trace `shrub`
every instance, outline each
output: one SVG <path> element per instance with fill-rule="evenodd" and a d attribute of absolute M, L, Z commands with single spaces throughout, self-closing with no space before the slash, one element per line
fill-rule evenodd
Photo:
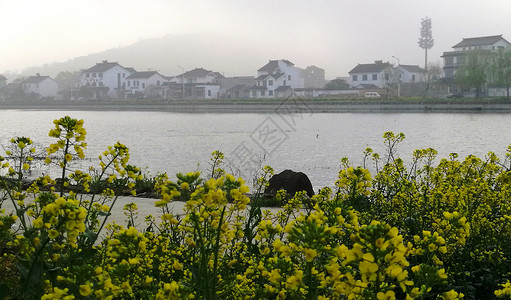
<path fill-rule="evenodd" d="M 13 299 L 93 298 L 106 299 L 374 299 L 441 299 L 509 297 L 511 217 L 510 193 L 511 175 L 510 166 L 511 148 L 502 163 L 492 152 L 483 159 L 471 155 L 461 160 L 454 154 L 435 165 L 436 151 L 432 149 L 415 150 L 410 168 L 406 168 L 394 149 L 405 139 L 403 134 L 384 133 L 384 141 L 388 150 L 383 158 L 367 148 L 363 166 L 352 166 L 345 158 L 334 188 L 324 188 L 311 198 L 300 192 L 291 198 L 277 200 L 283 206 L 274 214 L 263 207 L 262 191 L 273 171 L 270 167 L 263 168 L 252 204 L 247 196 L 248 188 L 241 178 L 236 178 L 220 169 L 224 154 L 215 150 L 208 178 L 202 178 L 199 172 L 179 174 L 174 182 L 163 173 L 148 182 L 137 167 L 129 165 L 129 148 L 118 142 L 99 155 L 99 167 L 88 173 L 70 169 L 70 161 L 83 156 L 86 132 L 82 121 L 65 117 L 55 121 L 50 134 L 57 141 L 48 147 L 46 162 L 61 169 L 59 180 L 47 176 L 39 178 L 26 190 L 21 183 L 24 173 L 29 171 L 33 144 L 29 138 L 13 138 L 7 158 L 0 157 L 0 166 L 4 176 L 0 177 L 0 206 L 7 201 L 15 208 L 11 211 L 0 210 L 0 298 Z M 152 185 L 161 197 L 154 202 L 161 212 L 161 217 L 146 216 L 144 229 L 135 227 L 138 215 L 136 202 L 124 206 L 128 226 L 107 222 L 119 194 L 134 191 L 138 186 Z M 171 208 L 172 201 L 185 201 L 184 214 L 176 214 Z M 374 177 L 365 166 L 373 163 Z"/>

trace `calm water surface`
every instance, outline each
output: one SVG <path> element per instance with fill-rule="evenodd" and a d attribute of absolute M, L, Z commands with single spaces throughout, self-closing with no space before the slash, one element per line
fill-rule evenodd
<path fill-rule="evenodd" d="M 287 169 L 304 172 L 309 176 L 315 188 L 332 185 L 336 178 L 341 157 L 348 157 L 354 165 L 361 164 L 364 148 L 370 147 L 381 155 L 385 153 L 382 136 L 385 131 L 402 132 L 406 135 L 405 141 L 398 147 L 399 155 L 409 163 L 413 149 L 432 147 L 439 152 L 439 157 L 447 157 L 452 151 L 463 157 L 470 154 L 482 156 L 493 150 L 501 159 L 511 141 L 511 114 L 424 114 L 360 113 L 293 115 L 281 116 L 274 114 L 188 114 L 161 112 L 73 111 L 46 111 L 0 110 L 0 143 L 5 146 L 12 136 L 29 136 L 38 144 L 46 146 L 53 141 L 47 136 L 54 119 L 68 115 L 74 118 L 84 119 L 88 146 L 86 154 L 95 165 L 97 156 L 109 146 L 119 141 L 130 147 L 131 156 L 130 163 L 142 167 L 152 175 L 165 172 L 171 175 L 180 172 L 187 172 L 197 170 L 208 171 L 211 151 L 218 150 L 223 151 L 233 172 L 238 170 L 243 177 L 250 178 L 258 165 L 271 165 L 278 172 Z M 249 166 L 239 169 L 239 165 Z"/>

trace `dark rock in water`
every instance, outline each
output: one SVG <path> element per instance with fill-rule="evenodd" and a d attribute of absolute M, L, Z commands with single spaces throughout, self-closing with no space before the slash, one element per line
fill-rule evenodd
<path fill-rule="evenodd" d="M 290 196 L 294 196 L 296 192 L 305 191 L 309 197 L 313 197 L 314 193 L 312 185 L 307 175 L 301 172 L 295 172 L 291 170 L 285 170 L 280 173 L 272 177 L 269 181 L 269 185 L 265 191 L 265 195 L 273 196 L 280 190 L 286 190 Z"/>

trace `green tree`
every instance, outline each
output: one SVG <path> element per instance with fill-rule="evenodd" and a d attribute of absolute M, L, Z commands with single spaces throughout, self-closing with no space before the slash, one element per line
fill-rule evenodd
<path fill-rule="evenodd" d="M 80 73 L 80 71 L 72 72 L 68 71 L 64 71 L 62 72 L 61 72 L 56 76 L 54 80 L 58 83 L 60 89 L 67 89 L 74 88 L 79 79 Z"/>
<path fill-rule="evenodd" d="M 304 83 L 306 88 L 320 88 L 324 86 L 326 81 L 325 78 L 325 70 L 316 66 L 312 65 L 300 71 L 302 78 L 304 78 Z"/>
<path fill-rule="evenodd" d="M 345 90 L 349 89 L 349 85 L 346 80 L 340 78 L 336 78 L 328 82 L 324 87 L 325 89 L 332 90 Z"/>
<path fill-rule="evenodd" d="M 430 64 L 426 70 L 424 74 L 423 88 L 423 97 L 427 97 L 429 92 L 435 83 L 439 81 L 442 74 L 442 70 L 440 66 L 437 64 Z"/>
<path fill-rule="evenodd" d="M 495 86 L 502 87 L 506 89 L 506 97 L 509 101 L 510 97 L 510 92 L 509 92 L 511 85 L 511 49 L 501 49 L 498 53 L 493 65 L 492 66 L 492 73 L 493 83 Z"/>
<path fill-rule="evenodd" d="M 464 64 L 460 66 L 456 72 L 455 77 L 455 81 L 459 84 L 463 85 L 466 87 L 475 89 L 475 97 L 478 98 L 483 88 L 488 81 L 489 76 L 491 59 L 492 53 L 487 50 L 472 50 L 474 51 L 469 51 L 465 58 Z"/>

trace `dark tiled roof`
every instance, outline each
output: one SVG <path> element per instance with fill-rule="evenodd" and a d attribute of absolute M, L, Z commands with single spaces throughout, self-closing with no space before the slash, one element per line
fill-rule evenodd
<path fill-rule="evenodd" d="M 280 86 L 274 90 L 278 92 L 283 91 L 289 90 L 291 89 L 290 86 Z"/>
<path fill-rule="evenodd" d="M 479 46 L 492 45 L 499 41 L 499 40 L 503 40 L 507 42 L 503 37 L 502 39 L 502 35 L 496 35 L 494 36 L 477 37 L 473 38 L 463 38 L 463 40 L 459 43 L 453 46 L 452 48 L 466 47 L 475 46 Z"/>
<path fill-rule="evenodd" d="M 245 85 L 239 84 L 240 85 L 236 85 L 229 90 L 233 91 L 242 91 L 247 89 L 249 88 Z"/>
<path fill-rule="evenodd" d="M 274 74 L 271 76 L 275 79 L 277 79 L 286 74 L 282 73 L 275 73 L 277 74 Z"/>
<path fill-rule="evenodd" d="M 154 71 L 147 71 L 143 72 L 136 72 L 128 76 L 127 79 L 133 79 L 137 78 L 142 79 L 147 79 L 153 76 L 154 75 L 159 75 L 161 76 L 158 72 Z"/>
<path fill-rule="evenodd" d="M 267 71 L 271 73 L 271 72 L 277 68 L 278 68 L 278 61 L 280 60 L 270 60 L 265 66 L 261 67 L 258 71 Z M 294 64 L 287 60 L 283 59 L 279 61 L 282 61 L 289 66 L 294 66 Z"/>
<path fill-rule="evenodd" d="M 424 73 L 425 71 L 425 70 L 421 68 L 417 65 L 400 65 L 398 66 L 404 69 L 409 72 L 414 73 Z"/>
<path fill-rule="evenodd" d="M 177 76 L 175 77 L 183 77 L 190 78 L 205 77 L 209 75 L 212 75 L 217 78 L 225 78 L 223 75 L 218 72 L 215 72 L 201 68 L 196 68 L 192 70 L 184 73 Z"/>
<path fill-rule="evenodd" d="M 255 85 L 251 87 L 250 86 L 249 90 L 266 90 L 268 89 L 264 86 L 257 86 Z"/>
<path fill-rule="evenodd" d="M 262 75 L 258 77 L 257 76 L 256 80 L 263 80 L 267 78 L 267 77 L 271 75 Z"/>
<path fill-rule="evenodd" d="M 83 71 L 83 73 L 90 73 L 92 72 L 101 73 L 111 69 L 112 68 L 116 66 L 121 66 L 116 62 L 111 62 L 103 61 L 102 63 L 98 63 L 94 66 L 90 68 Z"/>
<path fill-rule="evenodd" d="M 32 76 L 22 81 L 22 83 L 39 83 L 45 80 L 46 79 L 51 78 L 48 76 Z"/>
<path fill-rule="evenodd" d="M 391 66 L 390 63 L 375 63 L 371 64 L 359 64 L 354 68 L 350 71 L 348 72 L 349 74 L 354 73 L 367 73 L 376 72 L 376 73 L 380 72 L 386 68 Z"/>
<path fill-rule="evenodd" d="M 125 69 L 131 73 L 135 73 L 136 71 L 134 68 L 130 67 L 126 68 Z"/>
<path fill-rule="evenodd" d="M 466 51 L 450 51 L 448 52 L 443 52 L 443 55 L 440 57 L 447 57 L 454 56 L 465 55 L 466 53 Z"/>

